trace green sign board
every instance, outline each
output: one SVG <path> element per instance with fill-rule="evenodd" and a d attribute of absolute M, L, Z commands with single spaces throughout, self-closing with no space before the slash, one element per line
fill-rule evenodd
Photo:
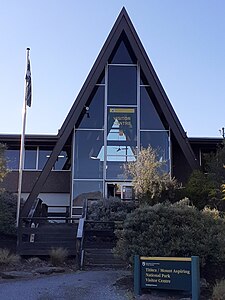
<path fill-rule="evenodd" d="M 191 279 L 192 281 L 191 272 L 191 258 L 177 258 L 165 257 L 161 258 L 155 257 L 140 257 L 141 277 L 141 288 L 171 289 L 189 291 L 191 290 Z"/>
<path fill-rule="evenodd" d="M 188 292 L 192 294 L 192 300 L 199 300 L 200 292 L 200 283 L 199 260 L 199 256 L 193 256 L 188 258 L 176 257 L 149 257 L 134 255 L 134 291 L 136 295 L 141 295 L 142 290 L 151 289 L 179 290 Z"/>

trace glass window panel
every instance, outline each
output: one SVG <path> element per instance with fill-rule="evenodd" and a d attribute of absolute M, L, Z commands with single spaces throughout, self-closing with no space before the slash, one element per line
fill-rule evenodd
<path fill-rule="evenodd" d="M 136 108 L 129 107 L 108 107 L 108 127 L 107 125 L 108 132 L 107 139 L 108 141 L 112 140 L 117 141 L 130 141 L 130 143 L 137 140 L 137 117 Z"/>
<path fill-rule="evenodd" d="M 25 155 L 24 168 L 27 169 L 34 169 L 34 170 L 38 167 L 36 166 L 37 160 L 37 148 L 32 148 L 34 149 L 30 148 L 29 150 L 29 148 L 25 150 Z"/>
<path fill-rule="evenodd" d="M 136 64 L 137 60 L 130 46 L 131 45 L 128 45 L 126 46 L 125 42 L 122 40 L 115 48 L 112 54 L 112 56 L 109 60 L 109 63 L 114 64 Z"/>
<path fill-rule="evenodd" d="M 19 161 L 20 151 L 15 149 L 7 149 L 5 152 L 7 163 L 7 168 L 10 169 L 17 169 L 18 171 L 19 167 Z"/>
<path fill-rule="evenodd" d="M 42 170 L 44 167 L 47 161 L 50 156 L 52 151 L 45 148 L 40 147 L 39 149 L 38 162 L 38 170 Z"/>
<path fill-rule="evenodd" d="M 125 155 L 108 155 L 107 157 L 107 161 L 112 161 L 123 162 L 134 161 L 136 160 L 136 156 L 134 155 L 127 156 Z"/>
<path fill-rule="evenodd" d="M 97 82 L 97 84 L 105 84 L 105 69 L 100 76 Z"/>
<path fill-rule="evenodd" d="M 84 179 L 89 178 L 96 179 L 103 178 L 103 172 L 104 150 L 104 136 L 103 131 L 97 130 L 92 130 L 88 131 L 84 130 L 82 131 L 76 131 L 75 136 L 75 147 L 74 170 L 74 178 Z"/>
<path fill-rule="evenodd" d="M 90 98 L 83 110 L 77 124 L 76 123 L 76 128 L 80 128 L 101 129 L 104 127 L 104 93 L 105 89 L 104 86 L 99 86 L 94 88 L 93 94 Z"/>
<path fill-rule="evenodd" d="M 147 148 L 150 145 L 152 148 L 157 150 L 158 159 L 161 161 L 166 161 L 166 163 L 163 169 L 164 171 L 169 172 L 170 172 L 170 162 L 169 133 L 168 131 L 143 131 L 145 132 L 141 132 L 141 137 L 140 135 L 141 141 L 141 147 Z"/>
<path fill-rule="evenodd" d="M 108 71 L 108 104 L 113 105 L 136 105 L 137 103 L 137 70 L 135 66 L 109 66 Z"/>
<path fill-rule="evenodd" d="M 165 128 L 153 104 L 148 92 L 148 88 L 144 87 L 141 87 L 141 111 L 140 109 L 141 115 L 140 117 L 141 121 L 141 129 L 148 129 L 152 130 L 156 129 L 161 130 L 165 129 Z"/>
<path fill-rule="evenodd" d="M 131 156 L 132 157 L 124 156 L 107 156 L 107 162 L 106 171 L 106 175 L 107 179 L 120 180 L 125 180 L 130 179 L 130 177 L 126 172 L 125 168 L 126 162 L 135 160 L 135 157 Z"/>
<path fill-rule="evenodd" d="M 66 166 L 68 159 L 67 152 L 65 151 L 61 151 L 61 152 L 58 156 L 57 161 L 56 161 L 54 166 L 54 170 L 64 170 L 69 168 Z"/>
<path fill-rule="evenodd" d="M 149 84 L 141 68 L 141 73 L 140 71 L 141 75 L 140 84 L 143 85 L 149 85 Z"/>
<path fill-rule="evenodd" d="M 135 154 L 135 149 L 137 149 L 130 146 L 107 146 L 107 155 L 114 156 L 121 156 L 119 157 L 128 156 L 134 156 Z"/>
<path fill-rule="evenodd" d="M 81 204 L 83 200 L 88 199 L 93 199 L 93 200 L 97 199 L 101 199 L 103 196 L 103 181 L 87 181 L 89 180 L 84 181 L 80 180 L 78 181 L 74 180 L 73 185 L 73 204 Z"/>

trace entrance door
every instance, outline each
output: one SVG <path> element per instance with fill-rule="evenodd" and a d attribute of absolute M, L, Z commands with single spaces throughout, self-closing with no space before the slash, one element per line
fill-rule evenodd
<path fill-rule="evenodd" d="M 106 198 L 112 197 L 116 197 L 125 200 L 130 200 L 134 198 L 133 195 L 133 191 L 132 184 L 128 182 L 127 183 L 123 182 L 107 182 L 106 185 Z"/>

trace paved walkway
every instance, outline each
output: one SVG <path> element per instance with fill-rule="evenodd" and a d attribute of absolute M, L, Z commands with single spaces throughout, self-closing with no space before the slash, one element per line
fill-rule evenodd
<path fill-rule="evenodd" d="M 125 289 L 120 289 L 113 284 L 120 278 L 131 273 L 127 271 L 117 270 L 101 271 L 83 271 L 72 274 L 55 275 L 42 278 L 31 279 L 14 281 L 14 280 L 0 283 L 0 299 L 5 300 L 65 300 L 126 300 L 130 299 L 129 294 Z"/>

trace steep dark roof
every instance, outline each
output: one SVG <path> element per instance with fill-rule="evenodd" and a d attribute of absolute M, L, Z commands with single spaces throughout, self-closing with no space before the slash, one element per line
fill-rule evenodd
<path fill-rule="evenodd" d="M 32 190 L 23 208 L 22 215 L 25 216 L 30 210 L 33 200 L 37 197 L 59 154 L 70 135 L 78 118 L 80 115 L 89 96 L 97 82 L 114 48 L 122 33 L 124 33 L 127 38 L 147 80 L 158 102 L 158 104 L 163 113 L 172 132 L 184 154 L 191 168 L 196 168 L 198 165 L 193 152 L 191 148 L 186 135 L 179 120 L 176 115 L 154 69 L 142 44 L 128 15 L 124 7 L 120 13 L 107 39 L 94 64 L 80 92 L 77 97 L 58 134 L 58 140 L 52 153 L 49 159 Z"/>

